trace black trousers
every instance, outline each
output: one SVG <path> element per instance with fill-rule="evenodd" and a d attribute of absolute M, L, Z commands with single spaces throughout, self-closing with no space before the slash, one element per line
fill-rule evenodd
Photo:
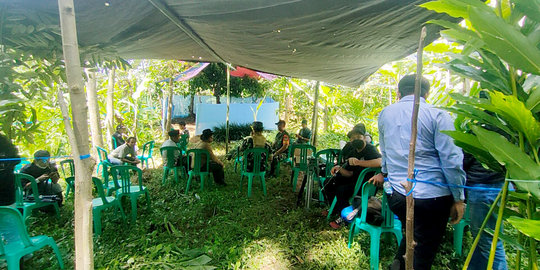
<path fill-rule="evenodd" d="M 328 198 L 328 203 L 331 203 L 335 196 L 336 200 L 336 204 L 333 209 L 332 215 L 338 215 L 341 213 L 342 209 L 349 206 L 349 199 L 353 194 L 356 183 L 352 180 L 356 180 L 352 177 L 345 177 L 338 174 L 335 180 L 334 178 L 335 183 L 330 183 L 325 186 L 324 191 L 326 198 Z"/>
<path fill-rule="evenodd" d="M 451 208 L 454 202 L 452 195 L 427 199 L 415 199 L 414 216 L 414 239 L 417 244 L 414 251 L 414 270 L 431 269 L 434 259 L 446 230 L 446 226 L 449 218 Z M 402 224 L 403 230 L 406 228 L 406 197 L 394 191 L 389 198 L 389 206 L 393 213 L 397 215 Z M 405 232 L 397 253 L 395 259 L 400 260 L 400 269 L 405 269 L 404 257 L 406 248 Z"/>
<path fill-rule="evenodd" d="M 213 178 L 215 183 L 219 183 L 221 184 L 225 183 L 224 180 L 224 168 L 219 164 L 213 161 L 210 161 L 209 165 L 209 169 L 212 174 L 213 174 Z M 206 166 L 202 166 L 204 167 L 200 170 L 202 171 L 204 171 L 206 170 Z"/>

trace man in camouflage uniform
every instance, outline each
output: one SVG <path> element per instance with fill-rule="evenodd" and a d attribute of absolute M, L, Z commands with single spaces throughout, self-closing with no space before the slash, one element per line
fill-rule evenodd
<path fill-rule="evenodd" d="M 273 156 L 271 164 L 270 172 L 270 176 L 276 176 L 275 174 L 277 166 L 279 166 L 279 161 L 283 160 L 287 158 L 288 150 L 290 143 L 290 137 L 288 133 L 285 129 L 286 124 L 284 120 L 279 120 L 276 124 L 278 127 L 278 131 L 279 131 L 276 135 L 274 142 L 272 146 L 273 152 Z"/>

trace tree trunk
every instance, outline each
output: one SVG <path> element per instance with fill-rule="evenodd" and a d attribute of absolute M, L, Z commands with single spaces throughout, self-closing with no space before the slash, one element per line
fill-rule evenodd
<path fill-rule="evenodd" d="M 318 107 L 319 99 L 320 83 L 318 80 L 314 88 L 314 105 L 312 121 L 312 133 L 311 144 L 315 147 L 317 142 L 318 120 Z"/>
<path fill-rule="evenodd" d="M 219 90 L 215 90 L 214 93 L 214 95 L 216 99 L 216 104 L 221 104 L 220 93 L 220 91 Z"/>
<path fill-rule="evenodd" d="M 88 124 L 86 101 L 83 84 L 82 72 L 80 62 L 80 57 L 78 47 L 74 5 L 72 0 L 58 0 L 63 49 L 67 79 L 71 103 L 72 115 L 73 135 L 70 140 L 75 168 L 74 236 L 75 240 L 75 269 L 93 269 L 93 250 L 92 227 L 92 194 L 91 167 L 93 159 L 89 159 Z M 66 129 L 70 129 L 70 122 L 66 119 L 67 124 Z"/>
<path fill-rule="evenodd" d="M 106 121 L 105 119 L 107 130 L 107 144 L 110 145 L 109 149 L 113 149 L 114 147 L 112 144 L 112 138 L 111 140 L 112 135 L 115 131 L 114 126 L 114 117 L 115 119 L 114 110 L 114 97 L 115 75 L 115 68 L 113 68 L 109 71 L 108 78 L 108 84 L 106 104 Z"/>
<path fill-rule="evenodd" d="M 190 98 L 189 113 L 190 117 L 192 117 L 196 114 L 194 112 L 195 94 L 191 94 Z"/>
<path fill-rule="evenodd" d="M 287 84 L 285 100 L 285 116 L 284 118 L 286 123 L 289 123 L 290 117 L 290 115 L 292 111 L 292 95 L 293 89 L 291 84 L 289 80 L 291 79 L 287 79 Z"/>
<path fill-rule="evenodd" d="M 88 79 L 86 86 L 89 112 L 92 141 L 94 146 L 98 146 L 103 148 L 103 140 L 101 130 L 101 126 L 99 112 L 98 100 L 97 93 L 97 89 L 96 74 L 92 71 L 87 71 Z"/>
<path fill-rule="evenodd" d="M 168 103 L 167 106 L 167 115 L 165 128 L 164 133 L 164 138 L 167 139 L 168 137 L 167 133 L 170 131 L 172 123 L 171 124 L 172 118 L 172 111 L 173 103 L 172 105 L 173 99 L 173 79 L 171 76 L 169 83 Z"/>

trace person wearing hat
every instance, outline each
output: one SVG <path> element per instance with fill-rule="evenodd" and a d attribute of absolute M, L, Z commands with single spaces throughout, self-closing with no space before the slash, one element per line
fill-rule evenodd
<path fill-rule="evenodd" d="M 278 128 L 278 132 L 275 137 L 274 143 L 272 144 L 273 156 L 271 164 L 270 172 L 270 176 L 276 176 L 275 173 L 276 169 L 279 164 L 279 161 L 287 158 L 288 150 L 290 143 L 290 137 L 288 133 L 285 129 L 286 124 L 284 120 L 279 120 L 276 124 Z"/>
<path fill-rule="evenodd" d="M 295 134 L 297 139 L 295 143 L 298 144 L 302 144 L 309 143 L 310 139 L 311 139 L 312 133 L 310 129 L 308 128 L 307 124 L 307 120 L 303 119 L 301 123 L 302 124 L 302 128 L 300 130 L 298 134 Z"/>
<path fill-rule="evenodd" d="M 135 137 L 129 137 L 124 144 L 120 146 L 115 149 L 109 154 L 108 158 L 111 163 L 115 165 L 121 165 L 124 163 L 128 163 L 135 166 L 141 162 L 137 157 L 135 149 L 136 144 L 137 140 Z"/>
<path fill-rule="evenodd" d="M 265 137 L 261 134 L 264 130 L 263 123 L 259 121 L 252 122 L 252 132 L 251 136 L 244 138 L 240 147 L 238 151 L 242 152 L 248 149 L 257 148 L 263 148 L 267 149 L 270 154 L 272 152 L 271 145 L 267 142 Z M 246 157 L 248 162 L 247 166 L 248 171 L 253 171 L 253 157 L 254 156 L 250 155 Z M 261 171 L 266 170 L 266 164 L 261 162 Z"/>
<path fill-rule="evenodd" d="M 381 166 L 381 155 L 373 145 L 366 143 L 363 137 L 365 130 L 360 128 L 354 127 L 349 133 L 352 140 L 346 145 L 342 151 L 343 158 L 347 161 L 344 166 L 336 165 L 331 170 L 331 174 L 335 176 L 335 182 L 331 185 L 326 185 L 324 191 L 327 198 L 336 198 L 337 202 L 334 208 L 334 212 L 331 214 L 336 214 L 340 213 L 342 209 L 348 206 L 348 199 L 353 196 L 354 188 L 361 172 L 366 168 L 376 168 Z M 361 181 L 365 182 L 374 175 L 366 175 L 366 177 Z M 339 222 L 336 224 L 331 223 L 331 226 L 335 228 L 339 227 Z"/>
<path fill-rule="evenodd" d="M 125 140 L 123 139 L 123 135 L 125 134 L 127 130 L 125 126 L 123 124 L 119 124 L 116 128 L 116 131 L 112 136 L 112 145 L 115 146 L 115 142 L 114 141 L 116 140 L 116 148 L 124 144 L 125 144 Z"/>
<path fill-rule="evenodd" d="M 60 178 L 56 164 L 50 161 L 50 153 L 45 150 L 39 150 L 34 153 L 34 159 L 32 163 L 28 164 L 21 169 L 20 173 L 28 174 L 35 178 L 38 186 L 38 192 L 42 195 L 57 195 L 63 201 L 62 192 L 62 188 L 58 182 Z M 23 180 L 22 184 L 24 188 L 29 190 L 31 194 L 30 182 Z M 61 205 L 61 200 L 58 204 Z M 49 182 L 48 180 L 52 180 Z"/>
<path fill-rule="evenodd" d="M 199 141 L 193 145 L 192 149 L 203 149 L 208 151 L 210 155 L 210 160 L 209 169 L 211 173 L 212 171 L 214 181 L 217 185 L 226 186 L 224 179 L 224 163 L 220 160 L 217 157 L 214 153 L 211 144 L 213 141 L 213 136 L 214 132 L 210 129 L 205 129 L 200 136 L 200 141 Z M 206 157 L 203 155 L 201 163 L 201 169 L 206 169 Z"/>
<path fill-rule="evenodd" d="M 169 139 L 165 141 L 162 145 L 162 147 L 177 147 L 177 143 L 180 141 L 180 131 L 178 130 L 172 130 L 168 132 Z M 180 150 L 175 150 L 174 157 L 175 157 L 177 166 L 179 166 L 178 161 L 179 161 L 178 157 L 182 154 Z M 163 160 L 163 164 L 167 164 L 167 152 L 164 152 L 162 155 Z"/>
<path fill-rule="evenodd" d="M 461 149 L 455 145 L 451 137 L 441 132 L 443 130 L 454 130 L 454 122 L 448 112 L 437 108 L 427 103 L 425 99 L 429 92 L 430 83 L 424 78 L 420 79 L 420 102 L 419 106 L 415 161 L 415 167 L 418 171 L 415 179 L 423 182 L 417 182 L 410 196 L 414 197 L 414 240 L 416 244 L 414 248 L 414 269 L 431 269 L 432 265 L 441 242 L 445 234 L 448 221 L 454 224 L 460 221 L 464 213 L 464 189 L 460 187 L 465 184 L 466 174 L 463 168 L 463 154 Z M 370 182 L 382 185 L 386 176 L 391 186 L 392 190 L 388 197 L 388 204 L 393 213 L 397 215 L 403 225 L 406 221 L 406 198 L 407 192 L 402 184 L 408 180 L 408 162 L 409 144 L 411 136 L 411 122 L 414 100 L 415 74 L 403 76 L 398 85 L 398 94 L 399 102 L 390 105 L 383 109 L 378 117 L 379 141 L 382 154 L 382 173 L 373 177 Z M 404 236 L 390 269 L 404 269 L 405 263 L 403 258 L 406 250 L 405 245 L 406 241 Z"/>

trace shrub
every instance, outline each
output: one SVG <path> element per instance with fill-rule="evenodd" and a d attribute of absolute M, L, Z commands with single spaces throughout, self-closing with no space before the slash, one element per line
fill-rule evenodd
<path fill-rule="evenodd" d="M 241 140 L 245 137 L 250 135 L 252 130 L 251 129 L 251 124 L 244 124 L 230 123 L 229 126 L 229 141 Z M 225 142 L 226 132 L 226 125 L 224 124 L 214 128 L 214 140 L 218 142 Z"/>

